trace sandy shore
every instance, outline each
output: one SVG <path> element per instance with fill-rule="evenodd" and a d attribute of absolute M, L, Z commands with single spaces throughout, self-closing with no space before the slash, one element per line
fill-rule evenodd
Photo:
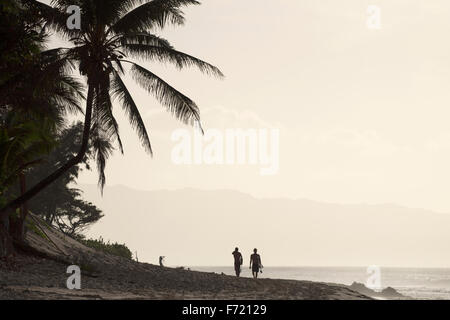
<path fill-rule="evenodd" d="M 17 255 L 8 261 L 0 261 L 0 299 L 370 299 L 344 286 L 306 281 L 238 278 L 232 276 L 170 268 L 132 261 L 93 250 L 49 227 L 42 224 L 41 228 L 45 233 L 45 237 L 34 232 L 28 232 L 27 241 L 33 248 L 46 255 L 46 258 L 30 255 Z M 70 274 L 66 273 L 67 267 L 72 264 L 81 266 L 81 290 L 67 290 L 66 282 Z"/>
<path fill-rule="evenodd" d="M 366 297 L 349 289 L 333 285 L 302 281 L 238 278 L 224 275 L 167 268 L 135 262 L 126 262 L 122 265 L 113 265 L 105 264 L 97 267 L 95 274 L 85 275 L 82 271 L 81 290 L 70 290 L 66 288 L 66 281 L 69 274 L 66 274 L 67 265 L 47 259 L 27 256 L 18 256 L 12 266 L 3 264 L 0 271 L 0 299 L 367 299 Z"/>

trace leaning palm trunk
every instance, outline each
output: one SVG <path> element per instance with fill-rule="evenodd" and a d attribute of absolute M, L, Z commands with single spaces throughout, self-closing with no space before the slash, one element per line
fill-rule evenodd
<path fill-rule="evenodd" d="M 125 112 L 131 125 L 137 133 L 147 153 L 153 154 L 147 130 L 138 108 L 124 82 L 123 77 L 128 70 L 134 80 L 144 89 L 151 94 L 174 116 L 186 124 L 200 124 L 200 112 L 196 103 L 151 71 L 135 62 L 133 58 L 144 59 L 173 64 L 180 69 L 193 66 L 197 67 L 201 72 L 223 78 L 222 72 L 216 67 L 197 58 L 177 50 L 166 40 L 153 33 L 169 24 L 182 25 L 185 19 L 181 7 L 200 3 L 196 0 L 111 0 L 107 1 L 93 0 L 80 0 L 76 2 L 80 7 L 83 19 L 79 29 L 67 29 L 67 9 L 73 3 L 67 0 L 52 0 L 53 7 L 37 1 L 27 0 L 42 14 L 48 25 L 73 44 L 70 48 L 53 49 L 55 53 L 63 60 L 78 66 L 80 74 L 87 77 L 88 93 L 83 136 L 79 153 L 57 170 L 0 210 L 0 221 L 12 211 L 19 207 L 61 176 L 69 169 L 83 160 L 90 142 L 94 151 L 99 173 L 99 184 L 102 189 L 106 181 L 104 172 L 107 159 L 113 149 L 111 142 L 117 142 L 119 150 L 123 153 L 117 122 L 112 111 L 113 100 L 117 99 Z"/>

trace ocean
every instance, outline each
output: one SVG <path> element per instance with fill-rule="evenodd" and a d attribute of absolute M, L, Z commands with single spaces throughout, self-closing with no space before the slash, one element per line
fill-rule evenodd
<path fill-rule="evenodd" d="M 450 269 L 412 268 L 387 268 L 380 267 L 380 282 L 382 288 L 392 287 L 404 295 L 417 299 L 450 299 Z M 366 284 L 369 277 L 366 267 L 265 267 L 259 277 L 266 278 L 279 279 L 307 280 L 311 281 L 351 285 L 354 281 Z M 234 275 L 234 270 L 232 266 L 230 267 L 192 267 L 189 269 L 199 271 L 220 273 L 224 273 L 228 275 Z M 251 277 L 251 271 L 243 265 L 241 277 Z"/>

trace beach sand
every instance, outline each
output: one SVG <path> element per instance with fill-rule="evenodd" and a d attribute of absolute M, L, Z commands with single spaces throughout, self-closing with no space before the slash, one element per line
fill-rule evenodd
<path fill-rule="evenodd" d="M 329 299 L 371 299 L 344 286 L 306 281 L 240 278 L 219 274 L 186 270 L 178 268 L 170 268 L 132 261 L 88 248 L 73 239 L 42 223 L 38 223 L 45 233 L 45 237 L 34 232 L 27 232 L 27 242 L 43 255 L 19 254 L 7 261 L 0 262 L 0 299 L 244 299 L 311 299 L 316 300 Z M 66 282 L 70 274 L 66 273 L 67 267 L 72 264 L 81 266 L 81 290 L 67 290 Z"/>

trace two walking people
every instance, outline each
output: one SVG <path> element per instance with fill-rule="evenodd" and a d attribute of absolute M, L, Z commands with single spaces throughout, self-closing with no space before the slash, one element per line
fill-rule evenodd
<path fill-rule="evenodd" d="M 250 263 L 249 267 L 252 271 L 253 278 L 257 278 L 259 272 L 263 272 L 260 270 L 264 267 L 263 266 L 261 262 L 261 258 L 259 254 L 258 255 L 257 250 L 256 248 L 252 251 L 254 252 L 250 257 Z M 232 252 L 234 259 L 234 266 L 237 278 L 238 276 L 239 278 L 241 271 L 241 265 L 243 264 L 243 260 L 242 255 L 239 251 L 239 250 L 236 246 L 235 251 Z"/>

